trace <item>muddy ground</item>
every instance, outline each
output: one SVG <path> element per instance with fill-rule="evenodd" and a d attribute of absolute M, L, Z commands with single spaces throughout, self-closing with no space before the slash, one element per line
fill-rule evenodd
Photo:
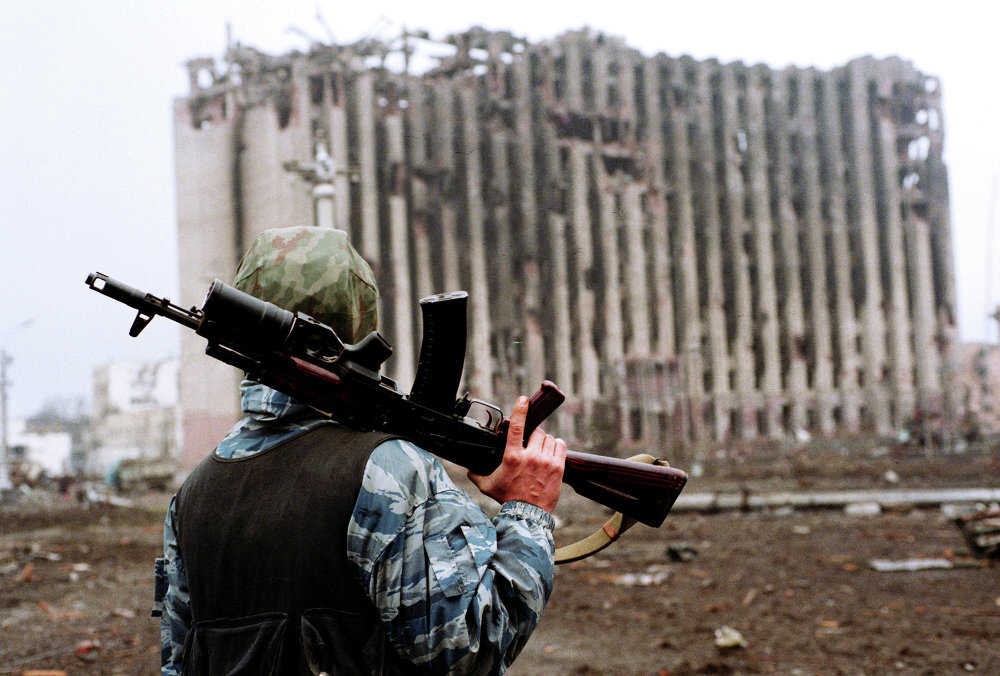
<path fill-rule="evenodd" d="M 637 525 L 620 543 L 593 558 L 558 568 L 554 595 L 537 630 L 510 673 L 516 676 L 579 674 L 1000 674 L 1000 567 L 974 559 L 946 510 L 899 509 L 866 516 L 848 516 L 841 510 L 698 513 L 676 510 L 658 531 Z M 94 504 L 83 508 L 56 496 L 35 494 L 0 504 L 0 673 L 153 674 L 158 666 L 158 623 L 148 617 L 152 593 L 152 559 L 159 553 L 164 495 L 133 496 L 142 510 Z M 959 454 L 927 456 L 924 452 L 874 449 L 777 454 L 755 449 L 740 460 L 708 461 L 705 476 L 692 479 L 685 491 L 916 487 L 1000 487 L 1000 450 L 986 447 Z M 569 492 L 561 502 L 557 539 L 563 544 L 599 527 L 607 514 Z M 869 565 L 872 559 L 914 559 L 949 559 L 955 567 L 911 572 L 878 572 Z M 716 646 L 717 633 L 732 636 L 733 648 Z"/>

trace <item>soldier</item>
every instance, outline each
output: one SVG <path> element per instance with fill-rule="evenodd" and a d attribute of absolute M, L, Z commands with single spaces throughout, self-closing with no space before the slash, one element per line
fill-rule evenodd
<path fill-rule="evenodd" d="M 522 441 L 528 398 L 521 397 L 514 408 L 503 463 L 491 476 L 468 475 L 477 488 L 502 504 L 492 520 L 451 480 L 438 460 L 413 444 L 384 434 L 346 429 L 279 392 L 246 379 L 241 385 L 244 417 L 186 480 L 171 503 L 164 528 L 164 558 L 157 561 L 158 586 L 165 587 L 161 628 L 162 674 L 500 674 L 511 664 L 533 631 L 553 586 L 553 511 L 558 500 L 566 451 L 564 442 L 536 429 L 525 448 Z M 291 311 L 302 311 L 333 327 L 344 342 L 354 342 L 376 328 L 378 294 L 372 272 L 341 231 L 309 227 L 268 230 L 256 238 L 238 268 L 235 287 Z"/>

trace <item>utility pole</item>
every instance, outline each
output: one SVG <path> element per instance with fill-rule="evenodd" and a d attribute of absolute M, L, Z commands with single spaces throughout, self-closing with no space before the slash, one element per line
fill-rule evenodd
<path fill-rule="evenodd" d="M 0 490 L 12 487 L 9 475 L 8 442 L 7 386 L 7 368 L 11 361 L 5 350 L 0 347 L 0 437 L 3 437 L 0 441 Z"/>
<path fill-rule="evenodd" d="M 12 361 L 4 346 L 4 342 L 0 339 L 0 490 L 12 487 L 9 475 L 8 410 L 8 367 Z M 8 332 L 4 337 L 8 337 L 15 332 L 28 326 L 34 322 L 33 318 L 23 321 Z"/>

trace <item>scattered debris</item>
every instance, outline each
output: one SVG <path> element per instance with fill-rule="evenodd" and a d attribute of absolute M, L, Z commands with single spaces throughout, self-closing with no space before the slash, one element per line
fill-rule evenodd
<path fill-rule="evenodd" d="M 657 570 L 652 572 L 638 573 L 627 573 L 616 576 L 614 580 L 615 584 L 623 586 L 651 586 L 660 585 L 667 581 L 670 576 L 670 572 L 666 570 Z"/>
<path fill-rule="evenodd" d="M 688 562 L 698 557 L 698 551 L 693 545 L 683 543 L 672 544 L 667 546 L 666 551 L 667 556 L 670 561 L 679 562 Z"/>
<path fill-rule="evenodd" d="M 96 639 L 89 639 L 78 642 L 74 648 L 74 654 L 85 661 L 95 661 L 99 653 L 103 646 L 100 640 Z"/>
<path fill-rule="evenodd" d="M 721 650 L 728 650 L 747 647 L 748 643 L 739 631 L 728 626 L 724 626 L 715 630 L 715 645 Z"/>
<path fill-rule="evenodd" d="M 38 578 L 34 573 L 33 564 L 28 563 L 17 578 L 17 582 L 30 583 L 37 582 Z"/>
<path fill-rule="evenodd" d="M 43 551 L 39 543 L 33 543 L 30 550 L 32 558 L 41 560 L 56 561 L 61 561 L 61 555 L 55 552 L 51 552 Z"/>
<path fill-rule="evenodd" d="M 863 517 L 876 516 L 880 514 L 882 510 L 881 505 L 877 502 L 872 502 L 848 503 L 844 508 L 844 512 L 846 516 Z"/>
<path fill-rule="evenodd" d="M 1000 508 L 993 508 L 963 515 L 955 518 L 955 522 L 961 532 L 974 556 L 978 558 L 1000 559 Z"/>
<path fill-rule="evenodd" d="M 873 559 L 869 561 L 869 565 L 875 570 L 881 572 L 895 572 L 904 571 L 908 572 L 932 569 L 951 569 L 956 567 L 955 562 L 951 560 L 942 558 L 929 558 L 925 559 L 909 559 L 896 561 L 883 559 Z"/>
<path fill-rule="evenodd" d="M 135 505 L 132 500 L 118 496 L 105 492 L 100 492 L 89 487 L 86 492 L 86 498 L 90 503 L 101 504 L 107 504 L 118 507 L 127 508 L 131 508 Z"/>

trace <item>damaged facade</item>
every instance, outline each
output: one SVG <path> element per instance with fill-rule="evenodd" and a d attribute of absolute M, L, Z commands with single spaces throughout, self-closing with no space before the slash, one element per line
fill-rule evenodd
<path fill-rule="evenodd" d="M 955 294 L 939 84 L 905 60 L 860 58 L 828 71 L 642 55 L 621 40 L 585 30 L 534 45 L 509 34 L 474 30 L 449 38 L 455 53 L 419 75 L 384 68 L 385 44 L 322 45 L 276 58 L 238 45 L 221 61 L 190 61 L 191 92 L 174 104 L 182 302 L 199 304 L 213 277 L 231 280 L 242 248 L 263 228 L 308 223 L 344 228 L 375 270 L 383 296 L 380 329 L 395 348 L 386 370 L 406 389 L 412 381 L 420 337 L 418 297 L 462 288 L 470 293 L 466 386 L 479 398 L 507 405 L 549 377 L 569 395 L 549 427 L 577 445 L 662 448 L 671 444 L 785 436 L 804 429 L 822 435 L 892 432 L 918 409 L 945 411 L 955 340 Z M 191 463 L 213 446 L 237 416 L 237 373 L 203 356 L 204 341 L 192 334 L 183 336 L 181 387 L 185 455 Z M 411 57 L 408 37 L 389 56 Z"/>

